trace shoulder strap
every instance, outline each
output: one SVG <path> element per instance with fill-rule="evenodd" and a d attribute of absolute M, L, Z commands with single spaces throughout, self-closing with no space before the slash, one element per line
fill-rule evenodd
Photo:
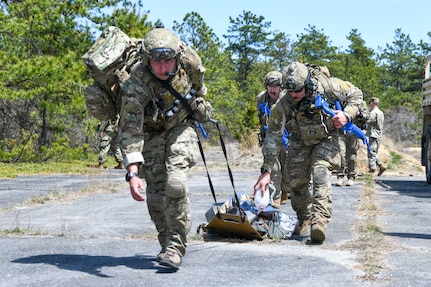
<path fill-rule="evenodd" d="M 156 77 L 153 77 L 156 79 L 167 89 L 171 92 L 171 94 L 175 96 L 187 110 L 192 117 L 194 117 L 194 113 L 192 108 L 189 102 L 177 91 L 169 84 L 167 80 L 162 80 Z"/>

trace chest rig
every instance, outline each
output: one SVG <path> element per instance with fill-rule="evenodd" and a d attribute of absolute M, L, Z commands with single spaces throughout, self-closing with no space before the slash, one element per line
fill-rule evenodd
<path fill-rule="evenodd" d="M 184 122 L 190 115 L 187 109 L 181 104 L 180 100 L 173 95 L 152 75 L 150 71 L 145 68 L 144 69 L 141 80 L 148 88 L 149 95 L 145 95 L 147 99 L 144 109 L 144 127 L 148 129 L 164 129 L 168 130 L 179 123 Z M 187 74 L 184 69 L 180 69 L 179 71 L 169 82 L 173 89 L 179 92 L 190 104 L 195 100 L 195 92 L 192 88 L 191 82 Z"/>
<path fill-rule="evenodd" d="M 288 124 L 290 131 L 300 137 L 306 146 L 308 146 L 316 144 L 329 136 L 329 131 L 335 128 L 330 118 L 323 113 L 321 109 L 316 108 L 315 103 L 315 92 L 311 95 L 306 97 L 297 103 L 292 103 L 290 111 L 291 113 L 291 119 Z"/>

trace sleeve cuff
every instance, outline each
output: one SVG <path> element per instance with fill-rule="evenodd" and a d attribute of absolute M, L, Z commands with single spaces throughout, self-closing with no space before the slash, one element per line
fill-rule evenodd
<path fill-rule="evenodd" d="M 352 123 L 352 116 L 347 112 L 343 112 L 346 117 L 350 123 L 351 121 Z"/>
<path fill-rule="evenodd" d="M 132 153 L 125 155 L 123 160 L 124 164 L 126 167 L 130 164 L 135 163 L 143 163 L 144 161 L 144 160 L 143 156 L 141 152 L 132 152 Z"/>

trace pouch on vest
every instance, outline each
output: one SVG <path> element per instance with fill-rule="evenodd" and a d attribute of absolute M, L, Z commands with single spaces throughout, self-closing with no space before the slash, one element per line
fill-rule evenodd
<path fill-rule="evenodd" d="M 317 109 L 311 109 L 307 111 L 298 112 L 296 119 L 298 123 L 298 127 L 301 138 L 303 140 L 304 144 L 308 146 L 316 144 L 329 135 L 328 129 L 326 125 L 325 125 L 323 121 L 323 117 Z"/>
<path fill-rule="evenodd" d="M 304 126 L 299 125 L 299 129 L 301 136 L 301 138 L 306 146 L 310 146 L 318 143 L 323 139 L 328 137 L 329 133 L 328 134 L 327 129 L 321 122 L 320 124 L 316 124 Z"/>

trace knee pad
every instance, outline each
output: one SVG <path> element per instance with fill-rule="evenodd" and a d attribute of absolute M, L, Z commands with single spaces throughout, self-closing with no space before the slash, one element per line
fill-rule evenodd
<path fill-rule="evenodd" d="M 330 174 L 329 168 L 324 165 L 319 165 L 315 167 L 314 166 L 313 175 L 313 179 L 315 184 L 320 185 L 325 185 L 328 181 Z"/>

